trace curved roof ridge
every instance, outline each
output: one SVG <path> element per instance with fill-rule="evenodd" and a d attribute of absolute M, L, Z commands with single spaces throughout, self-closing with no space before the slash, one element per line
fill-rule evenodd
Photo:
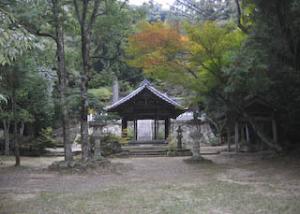
<path fill-rule="evenodd" d="M 152 86 L 148 85 L 150 86 L 146 86 L 148 89 L 156 95 L 160 97 L 160 98 L 173 105 L 179 108 L 180 108 L 184 109 L 185 108 L 172 99 L 165 94 L 161 92 Z"/>
<path fill-rule="evenodd" d="M 144 85 L 142 86 L 141 86 L 136 89 L 130 93 L 126 96 L 108 106 L 103 109 L 108 110 L 117 106 L 125 102 L 135 96 L 142 91 L 145 87 L 145 85 Z"/>
<path fill-rule="evenodd" d="M 139 87 L 130 93 L 126 96 L 122 98 L 116 102 L 106 107 L 105 106 L 105 110 L 109 110 L 118 106 L 124 103 L 132 98 L 137 95 L 146 88 L 152 92 L 155 95 L 161 99 L 174 106 L 180 109 L 184 109 L 185 108 L 172 99 L 165 94 L 161 92 L 154 87 L 152 86 L 151 82 L 146 79 L 140 83 Z"/>

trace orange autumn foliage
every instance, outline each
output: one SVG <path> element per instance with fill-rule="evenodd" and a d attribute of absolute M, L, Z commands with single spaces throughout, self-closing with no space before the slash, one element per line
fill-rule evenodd
<path fill-rule="evenodd" d="M 186 45 L 188 41 L 188 37 L 180 35 L 178 28 L 174 28 L 164 23 L 159 22 L 153 24 L 147 23 L 143 23 L 139 25 L 139 31 L 133 35 L 129 37 L 128 41 L 127 54 L 132 57 L 132 60 L 129 60 L 129 64 L 136 67 L 140 67 L 144 69 L 145 73 L 151 73 L 158 68 L 162 69 L 162 67 L 170 66 L 174 67 L 174 65 L 176 66 L 177 62 L 176 62 L 178 54 L 186 51 Z"/>

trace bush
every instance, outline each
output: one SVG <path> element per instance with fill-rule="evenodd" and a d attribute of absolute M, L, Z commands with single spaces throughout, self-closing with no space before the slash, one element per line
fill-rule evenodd
<path fill-rule="evenodd" d="M 122 152 L 121 143 L 123 139 L 122 138 L 112 134 L 107 134 L 109 135 L 105 135 L 101 140 L 101 151 L 103 156 L 109 156 L 109 155 L 118 153 Z"/>
<path fill-rule="evenodd" d="M 122 152 L 121 143 L 123 140 L 122 138 L 112 134 L 108 134 L 103 136 L 102 136 L 100 140 L 100 144 L 101 152 L 102 156 L 107 156 L 118 153 Z M 92 150 L 94 151 L 95 144 L 95 140 L 92 136 L 90 139 L 91 140 Z"/>
<path fill-rule="evenodd" d="M 167 156 L 177 156 L 177 143 L 175 137 L 172 135 L 170 135 L 167 140 L 168 142 L 168 147 Z"/>
<path fill-rule="evenodd" d="M 34 138 L 23 137 L 23 142 L 21 142 L 20 151 L 21 155 L 30 155 L 37 156 L 42 154 L 45 153 L 45 149 L 48 148 L 53 148 L 57 146 L 58 142 L 54 139 L 53 135 L 53 131 L 52 128 L 48 127 L 49 128 L 42 129 L 37 138 L 33 139 Z"/>
<path fill-rule="evenodd" d="M 37 139 L 36 146 L 40 147 L 41 148 L 52 147 L 52 148 L 57 146 L 58 142 L 54 139 L 53 134 L 53 129 L 51 127 L 47 127 L 49 128 L 42 129 L 40 133 L 39 132 L 39 137 Z"/>
<path fill-rule="evenodd" d="M 220 144 L 218 137 L 211 137 L 213 138 L 209 138 L 209 142 L 208 143 L 212 146 L 219 146 Z"/>

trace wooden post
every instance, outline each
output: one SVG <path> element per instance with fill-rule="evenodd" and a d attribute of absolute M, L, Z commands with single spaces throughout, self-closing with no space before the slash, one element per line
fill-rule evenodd
<path fill-rule="evenodd" d="M 158 139 L 157 138 L 157 121 L 158 120 L 154 119 L 154 140 Z"/>
<path fill-rule="evenodd" d="M 168 118 L 169 119 L 165 119 L 165 139 L 166 141 L 169 136 L 170 123 L 170 119 Z"/>
<path fill-rule="evenodd" d="M 277 128 L 276 121 L 273 116 L 272 121 L 272 131 L 274 144 L 275 142 L 277 145 L 278 141 Z"/>
<path fill-rule="evenodd" d="M 134 122 L 134 139 L 137 140 L 137 120 L 132 121 Z"/>
<path fill-rule="evenodd" d="M 240 141 L 242 142 L 246 141 L 245 125 L 243 124 L 241 124 L 241 132 Z"/>
<path fill-rule="evenodd" d="M 122 121 L 122 137 L 125 138 L 127 137 L 127 120 L 123 118 Z"/>
<path fill-rule="evenodd" d="M 235 123 L 235 152 L 238 152 L 239 150 L 239 144 L 238 146 L 239 142 L 239 125 L 237 121 Z"/>
<path fill-rule="evenodd" d="M 247 123 L 245 129 L 246 127 L 246 142 L 249 143 L 250 143 L 250 139 L 249 130 L 248 124 Z"/>

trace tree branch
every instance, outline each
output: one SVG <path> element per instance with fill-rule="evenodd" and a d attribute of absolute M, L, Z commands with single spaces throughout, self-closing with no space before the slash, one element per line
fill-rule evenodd
<path fill-rule="evenodd" d="M 74 5 L 75 9 L 75 12 L 78 20 L 80 24 L 81 26 L 82 24 L 82 17 L 80 15 L 79 9 L 78 5 L 77 0 L 73 0 Z"/>
<path fill-rule="evenodd" d="M 56 42 L 57 39 L 56 36 L 48 32 L 41 32 L 40 29 L 35 29 L 35 27 L 27 23 L 17 20 L 16 22 L 16 24 L 17 22 L 16 27 L 20 28 L 21 25 L 25 30 L 34 35 L 38 36 L 47 37 L 52 39 Z"/>
<path fill-rule="evenodd" d="M 120 11 L 125 7 L 127 2 L 129 1 L 127 0 L 123 0 L 125 1 L 121 4 L 120 9 Z"/>
<path fill-rule="evenodd" d="M 245 33 L 247 34 L 248 33 L 248 29 L 241 23 L 242 14 L 240 5 L 239 0 L 235 0 L 236 5 L 237 9 L 237 24 L 240 29 Z"/>
<path fill-rule="evenodd" d="M 100 5 L 100 0 L 95 0 L 94 3 L 93 12 L 92 12 L 88 28 L 91 29 L 92 26 L 95 22 L 97 15 L 98 10 Z"/>
<path fill-rule="evenodd" d="M 198 79 L 198 77 L 194 71 L 192 69 L 186 68 L 187 72 L 191 74 L 195 79 Z"/>

